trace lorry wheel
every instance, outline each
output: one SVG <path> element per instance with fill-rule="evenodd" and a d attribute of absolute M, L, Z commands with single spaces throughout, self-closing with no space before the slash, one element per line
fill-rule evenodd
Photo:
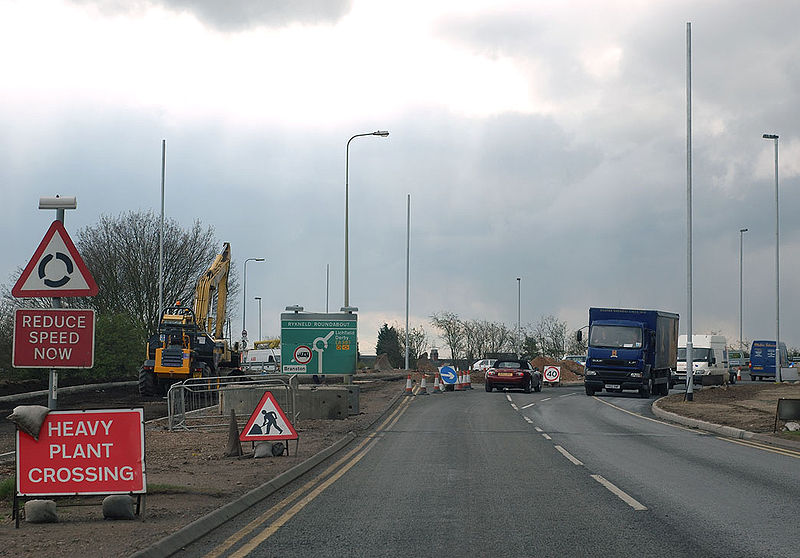
<path fill-rule="evenodd" d="M 155 395 L 155 380 L 154 373 L 147 371 L 143 367 L 139 369 L 138 381 L 138 385 L 140 396 L 145 397 L 149 397 Z"/>
<path fill-rule="evenodd" d="M 652 387 L 653 383 L 652 379 L 653 378 L 649 379 L 645 387 L 641 388 L 639 392 L 641 398 L 645 398 L 646 399 L 651 397 L 652 393 Z"/>

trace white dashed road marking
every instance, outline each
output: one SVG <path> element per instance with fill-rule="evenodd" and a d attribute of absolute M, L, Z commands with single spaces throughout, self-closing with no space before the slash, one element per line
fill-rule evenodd
<path fill-rule="evenodd" d="M 535 427 L 535 430 L 540 433 L 543 432 L 541 428 L 539 427 Z"/>
<path fill-rule="evenodd" d="M 552 439 L 548 434 L 544 433 L 542 433 L 542 435 L 546 440 L 550 440 Z"/>
<path fill-rule="evenodd" d="M 533 424 L 533 420 L 526 416 L 524 416 L 525 421 L 529 423 L 529 424 Z"/>
<path fill-rule="evenodd" d="M 506 394 L 506 397 L 509 402 L 512 402 L 512 398 L 511 398 L 510 394 Z"/>
<path fill-rule="evenodd" d="M 526 409 L 530 407 L 535 405 L 535 403 L 531 403 L 526 405 L 525 404 L 522 408 L 521 406 L 522 409 Z"/>
<path fill-rule="evenodd" d="M 601 484 L 635 510 L 640 511 L 647 510 L 647 507 L 646 507 L 629 495 L 620 489 L 600 475 L 591 475 L 591 477 Z"/>
<path fill-rule="evenodd" d="M 512 403 L 511 406 L 514 410 L 519 410 L 516 404 Z"/>
<path fill-rule="evenodd" d="M 551 399 L 550 397 L 546 398 L 545 398 L 541 400 L 542 402 L 547 401 Z"/>
<path fill-rule="evenodd" d="M 575 465 L 579 465 L 580 466 L 584 464 L 569 453 L 569 452 L 559 445 L 554 445 L 555 449 L 557 450 Z"/>

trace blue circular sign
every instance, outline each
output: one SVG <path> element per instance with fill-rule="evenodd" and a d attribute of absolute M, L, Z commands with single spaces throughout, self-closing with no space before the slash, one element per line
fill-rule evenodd
<path fill-rule="evenodd" d="M 453 368 L 449 366 L 444 366 L 439 369 L 440 376 L 443 382 L 449 384 L 455 384 L 457 379 L 457 374 Z"/>

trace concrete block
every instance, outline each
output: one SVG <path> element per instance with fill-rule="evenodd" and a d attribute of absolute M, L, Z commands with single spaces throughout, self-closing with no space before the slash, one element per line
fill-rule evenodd
<path fill-rule="evenodd" d="M 360 385 L 299 385 L 295 392 L 295 401 L 298 417 L 302 419 L 344 419 L 351 415 L 359 414 Z M 266 390 L 262 387 L 233 386 L 220 389 L 220 414 L 230 413 L 230 409 L 234 409 L 237 415 L 251 415 L 265 391 L 271 391 L 281 409 L 290 416 L 291 410 L 291 397 L 288 391 L 283 389 Z"/>

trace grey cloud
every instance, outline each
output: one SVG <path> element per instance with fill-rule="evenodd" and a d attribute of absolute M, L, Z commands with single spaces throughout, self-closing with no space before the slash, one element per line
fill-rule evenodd
<path fill-rule="evenodd" d="M 260 27 L 280 27 L 296 24 L 316 25 L 321 24 L 334 24 L 351 10 L 352 0 L 267 0 L 263 1 L 245 0 L 137 0 L 133 1 L 121 0 L 72 0 L 75 4 L 90 5 L 104 13 L 113 14 L 137 13 L 150 6 L 160 7 L 177 13 L 190 13 L 206 26 L 224 32 L 235 32 Z"/>

